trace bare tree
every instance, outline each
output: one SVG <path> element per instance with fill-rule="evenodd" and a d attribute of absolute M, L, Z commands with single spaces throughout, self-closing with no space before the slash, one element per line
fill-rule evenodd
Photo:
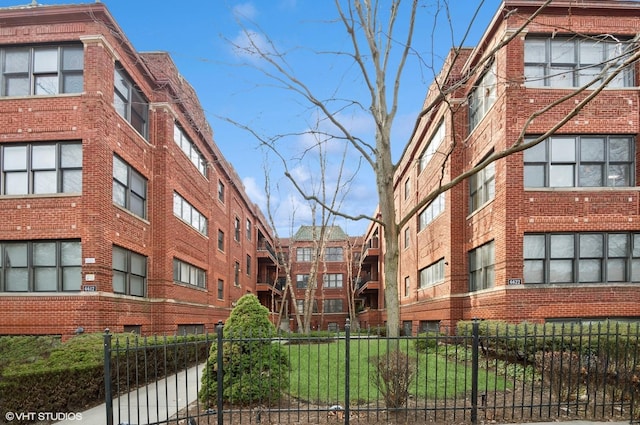
<path fill-rule="evenodd" d="M 418 55 L 413 45 L 416 20 L 421 6 L 418 0 L 410 0 L 405 10 L 401 0 L 386 3 L 367 0 L 335 0 L 338 20 L 351 42 L 349 51 L 329 52 L 342 57 L 348 57 L 360 73 L 366 92 L 367 102 L 361 102 L 356 99 L 341 99 L 338 95 L 331 99 L 321 98 L 294 73 L 285 53 L 279 52 L 275 44 L 267 36 L 267 46 L 257 42 L 247 31 L 248 46 L 236 46 L 248 50 L 262 59 L 257 68 L 281 88 L 297 95 L 322 115 L 331 126 L 331 137 L 324 132 L 323 136 L 339 140 L 352 147 L 371 168 L 375 174 L 380 216 L 349 215 L 333 208 L 316 195 L 308 192 L 298 184 L 285 163 L 285 173 L 305 198 L 319 203 L 323 207 L 337 215 L 355 220 L 366 219 L 379 223 L 384 228 L 384 280 L 388 333 L 397 337 L 400 328 L 398 290 L 399 233 L 401 228 L 439 195 L 499 159 L 528 148 L 546 139 L 575 116 L 628 65 L 638 60 L 639 51 L 624 51 L 618 58 L 604 65 L 591 81 L 542 107 L 528 118 L 519 137 L 503 149 L 495 151 L 480 163 L 455 176 L 445 179 L 444 172 L 449 157 L 457 145 L 465 141 L 454 136 L 442 164 L 441 178 L 439 184 L 402 217 L 398 216 L 394 203 L 396 163 L 392 160 L 391 131 L 397 113 L 399 92 L 408 58 Z M 553 0 L 541 0 L 539 8 L 517 28 L 512 30 L 496 44 L 486 48 L 479 60 L 464 70 L 464 75 L 453 76 L 455 70 L 461 68 L 460 61 L 465 59 L 458 54 L 463 49 L 455 46 L 435 81 L 416 122 L 415 135 L 423 120 L 443 105 L 449 109 L 451 118 L 457 111 L 460 103 L 451 101 L 454 94 L 482 74 L 495 54 L 515 38 L 521 36 L 524 30 Z M 370 114 L 374 124 L 374 141 L 370 142 L 354 134 L 344 120 L 342 112 L 349 107 L 360 108 Z M 571 105 L 567 113 L 548 128 L 546 132 L 533 139 L 524 139 L 531 122 L 559 105 Z M 436 15 L 442 13 L 451 27 L 448 0 L 436 1 Z M 259 138 L 264 145 L 277 152 L 281 148 L 277 143 L 284 135 L 272 139 Z M 504 10 L 504 20 L 516 10 Z M 405 21 L 402 26 L 398 21 L 402 15 Z M 479 0 L 478 11 L 484 2 Z"/>

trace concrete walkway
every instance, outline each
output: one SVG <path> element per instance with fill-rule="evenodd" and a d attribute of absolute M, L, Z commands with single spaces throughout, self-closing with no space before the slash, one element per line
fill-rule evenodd
<path fill-rule="evenodd" d="M 204 370 L 204 363 L 182 372 L 113 399 L 113 421 L 114 425 L 123 424 L 146 424 L 163 423 L 189 404 L 197 400 L 197 394 L 200 387 L 200 379 Z M 82 420 L 68 420 L 55 423 L 61 425 L 106 424 L 106 404 L 104 403 L 82 412 Z"/>

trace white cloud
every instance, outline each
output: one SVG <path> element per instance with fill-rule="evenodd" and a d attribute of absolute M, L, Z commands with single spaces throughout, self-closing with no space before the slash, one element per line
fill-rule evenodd
<path fill-rule="evenodd" d="M 232 49 L 235 56 L 250 61 L 259 61 L 263 55 L 268 54 L 273 51 L 272 47 L 266 38 L 261 34 L 255 31 L 249 30 L 243 30 L 231 41 Z"/>
<path fill-rule="evenodd" d="M 247 20 L 254 20 L 258 14 L 258 11 L 252 3 L 242 3 L 234 6 L 232 11 L 233 15 L 236 19 Z"/>
<path fill-rule="evenodd" d="M 263 187 L 260 187 L 258 183 L 254 177 L 244 177 L 243 182 L 244 188 L 246 193 L 252 201 L 258 205 L 263 212 L 266 208 L 267 201 L 265 191 Z"/>

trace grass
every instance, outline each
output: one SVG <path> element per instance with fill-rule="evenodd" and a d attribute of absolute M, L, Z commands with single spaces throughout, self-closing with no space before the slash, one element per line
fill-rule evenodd
<path fill-rule="evenodd" d="M 345 340 L 339 340 L 331 343 L 290 345 L 286 347 L 291 363 L 291 375 L 289 391 L 292 396 L 314 403 L 330 404 L 343 403 L 345 399 Z M 462 361 L 471 362 L 464 349 L 459 350 L 454 346 L 440 347 L 437 351 L 429 353 L 420 353 L 415 350 L 412 340 L 401 340 L 397 341 L 400 349 L 416 361 L 416 370 L 408 392 L 416 398 L 444 399 L 458 396 L 471 391 L 471 368 L 464 365 Z M 370 378 L 375 369 L 371 360 L 388 352 L 390 342 L 396 340 L 362 338 L 350 340 L 350 400 L 359 404 L 374 402 L 382 399 L 381 393 L 372 382 Z M 488 390 L 501 390 L 507 388 L 507 383 L 502 378 L 490 373 L 480 373 L 479 378 L 479 387 Z M 458 357 L 458 362 L 446 357 Z"/>

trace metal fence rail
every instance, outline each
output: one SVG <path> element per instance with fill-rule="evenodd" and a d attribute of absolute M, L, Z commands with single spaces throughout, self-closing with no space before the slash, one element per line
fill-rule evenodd
<path fill-rule="evenodd" d="M 223 336 L 223 324 L 218 324 L 215 335 L 168 339 L 113 338 L 105 333 L 105 378 L 107 424 L 160 424 L 327 423 L 423 423 L 437 421 L 477 423 L 481 421 L 513 422 L 573 419 L 638 421 L 640 410 L 640 337 L 637 324 L 598 324 L 590 326 L 535 326 L 495 329 L 475 320 L 467 330 L 455 335 L 432 333 L 396 338 L 390 338 L 351 332 L 348 322 L 343 331 L 325 338 L 299 337 L 262 338 L 258 335 Z M 274 366 L 275 355 L 285 358 L 288 366 Z M 210 352 L 216 355 L 205 364 Z"/>

